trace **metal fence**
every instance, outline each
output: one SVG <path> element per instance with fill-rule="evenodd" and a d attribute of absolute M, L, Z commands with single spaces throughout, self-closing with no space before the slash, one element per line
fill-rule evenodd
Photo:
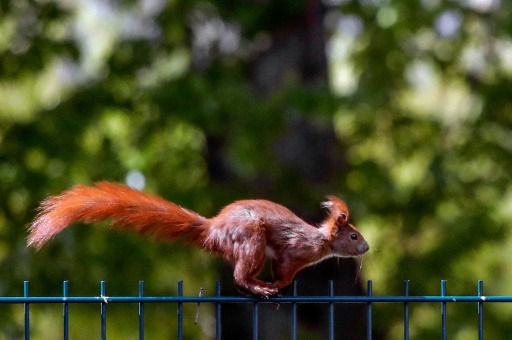
<path fill-rule="evenodd" d="M 243 303 L 252 305 L 253 313 L 252 319 L 253 339 L 258 339 L 258 309 L 261 304 L 271 303 L 278 304 L 291 304 L 290 329 L 291 339 L 297 339 L 297 304 L 306 303 L 322 303 L 328 305 L 329 331 L 329 339 L 334 339 L 335 330 L 334 315 L 334 305 L 341 303 L 357 303 L 366 305 L 366 339 L 372 339 L 372 305 L 382 303 L 397 303 L 403 305 L 403 329 L 404 339 L 409 339 L 409 303 L 439 303 L 441 307 L 441 333 L 442 339 L 447 339 L 447 304 L 463 302 L 468 303 L 473 303 L 477 306 L 478 339 L 482 340 L 484 336 L 484 304 L 499 302 L 512 303 L 512 296 L 483 296 L 483 281 L 478 281 L 476 289 L 478 295 L 468 296 L 454 296 L 446 295 L 446 280 L 441 281 L 440 295 L 432 296 L 409 296 L 409 281 L 404 281 L 404 296 L 373 296 L 372 291 L 372 281 L 367 281 L 367 291 L 365 296 L 334 296 L 333 282 L 329 281 L 328 296 L 297 296 L 297 282 L 293 283 L 291 296 L 263 299 L 238 296 L 221 296 L 221 282 L 217 282 L 215 296 L 183 296 L 183 282 L 178 282 L 178 296 L 144 296 L 144 282 L 139 282 L 138 296 L 108 296 L 106 292 L 106 285 L 103 280 L 100 284 L 100 296 L 68 296 L 68 281 L 63 281 L 63 291 L 62 296 L 54 297 L 45 297 L 29 296 L 29 281 L 24 281 L 24 295 L 20 297 L 0 297 L 0 304 L 22 304 L 24 308 L 24 325 L 25 339 L 30 339 L 30 305 L 35 304 L 62 304 L 63 310 L 63 339 L 69 339 L 69 304 L 98 304 L 100 308 L 101 330 L 101 339 L 106 339 L 107 315 L 107 305 L 112 304 L 138 304 L 138 325 L 139 339 L 144 339 L 145 334 L 144 325 L 144 310 L 145 304 L 158 303 L 171 303 L 177 306 L 176 320 L 177 324 L 177 339 L 183 339 L 183 304 L 213 304 L 215 311 L 215 339 L 221 339 L 222 328 L 221 309 L 223 304 Z"/>

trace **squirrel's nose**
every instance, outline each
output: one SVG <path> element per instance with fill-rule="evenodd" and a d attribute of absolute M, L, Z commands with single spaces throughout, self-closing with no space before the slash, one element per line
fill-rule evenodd
<path fill-rule="evenodd" d="M 366 253 L 370 248 L 368 243 L 365 241 L 359 245 L 358 246 L 358 251 L 362 254 Z"/>

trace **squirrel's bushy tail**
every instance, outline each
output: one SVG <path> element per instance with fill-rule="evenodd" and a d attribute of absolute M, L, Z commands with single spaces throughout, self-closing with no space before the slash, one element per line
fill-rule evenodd
<path fill-rule="evenodd" d="M 39 248 L 50 239 L 69 225 L 76 222 L 82 222 L 89 223 L 112 219 L 112 225 L 121 229 L 132 230 L 144 234 L 153 234 L 159 239 L 173 240 L 179 237 L 183 237 L 188 241 L 201 247 L 203 242 L 208 224 L 208 219 L 161 198 L 141 192 L 124 185 L 107 182 L 101 182 L 93 186 L 78 185 L 58 195 L 50 197 L 41 203 L 39 215 L 29 227 L 28 245 Z"/>

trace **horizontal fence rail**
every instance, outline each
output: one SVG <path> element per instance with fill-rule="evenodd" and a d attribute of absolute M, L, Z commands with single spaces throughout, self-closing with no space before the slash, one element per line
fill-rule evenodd
<path fill-rule="evenodd" d="M 484 296 L 483 291 L 483 281 L 478 281 L 477 288 L 477 295 L 467 296 L 446 295 L 446 280 L 441 281 L 440 295 L 416 296 L 409 295 L 409 281 L 404 281 L 404 296 L 373 296 L 372 291 L 372 280 L 367 281 L 367 293 L 363 296 L 338 296 L 334 295 L 333 281 L 329 281 L 328 296 L 297 296 L 297 282 L 293 283 L 292 296 L 276 297 L 265 299 L 240 296 L 221 296 L 221 284 L 217 282 L 215 296 L 183 296 L 183 282 L 178 282 L 177 296 L 144 296 L 144 281 L 139 281 L 138 296 L 109 296 L 106 291 L 106 281 L 100 281 L 100 296 L 69 296 L 68 280 L 63 282 L 63 296 L 29 296 L 29 281 L 24 281 L 24 295 L 17 297 L 0 297 L 0 304 L 22 304 L 24 308 L 24 323 L 25 339 L 30 339 L 30 304 L 63 304 L 63 338 L 68 340 L 69 328 L 69 304 L 100 304 L 101 332 L 101 339 L 106 339 L 107 311 L 107 304 L 137 303 L 139 307 L 139 339 L 144 339 L 144 305 L 154 303 L 171 303 L 177 305 L 177 336 L 180 340 L 183 336 L 183 304 L 192 303 L 196 304 L 207 303 L 214 304 L 216 326 L 215 331 L 216 339 L 221 339 L 221 304 L 234 304 L 238 303 L 253 304 L 253 339 L 258 339 L 258 305 L 263 304 L 291 304 L 291 339 L 297 339 L 297 304 L 306 303 L 319 303 L 328 304 L 329 308 L 329 339 L 334 339 L 334 303 L 355 303 L 366 304 L 366 339 L 372 339 L 372 305 L 378 303 L 401 303 L 404 307 L 404 339 L 409 339 L 409 303 L 441 303 L 441 331 L 442 339 L 446 339 L 447 330 L 446 311 L 446 305 L 450 303 L 477 303 L 478 339 L 483 340 L 483 303 L 512 303 L 512 296 Z"/>

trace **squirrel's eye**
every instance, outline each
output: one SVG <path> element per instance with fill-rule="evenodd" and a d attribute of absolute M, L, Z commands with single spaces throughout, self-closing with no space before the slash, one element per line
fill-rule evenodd
<path fill-rule="evenodd" d="M 353 240 L 357 240 L 358 238 L 357 234 L 353 233 L 351 235 L 350 233 L 350 238 Z"/>

